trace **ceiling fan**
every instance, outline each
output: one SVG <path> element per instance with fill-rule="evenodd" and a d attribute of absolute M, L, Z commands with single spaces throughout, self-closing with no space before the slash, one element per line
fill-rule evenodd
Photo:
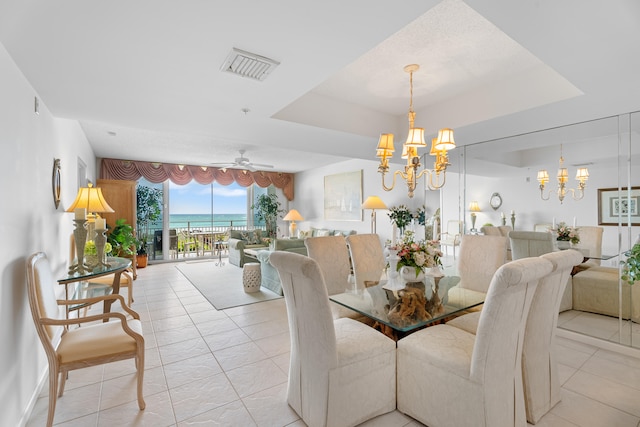
<path fill-rule="evenodd" d="M 256 163 L 252 163 L 247 157 L 244 157 L 245 150 L 239 150 L 240 157 L 235 158 L 234 162 L 220 163 L 212 163 L 211 165 L 216 167 L 223 168 L 244 169 L 249 171 L 254 172 L 260 168 L 274 168 L 274 166 L 272 165 Z"/>

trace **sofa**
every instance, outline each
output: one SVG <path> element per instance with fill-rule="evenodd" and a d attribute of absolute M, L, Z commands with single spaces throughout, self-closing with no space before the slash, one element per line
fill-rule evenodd
<path fill-rule="evenodd" d="M 261 286 L 270 290 L 280 295 L 283 295 L 280 278 L 277 270 L 273 267 L 269 261 L 269 257 L 273 251 L 285 251 L 298 253 L 306 256 L 307 254 L 306 246 L 304 244 L 304 239 L 276 239 L 269 250 L 262 250 L 257 252 L 257 258 L 260 263 L 261 277 Z"/>
<path fill-rule="evenodd" d="M 572 278 L 572 309 L 615 317 L 619 317 L 619 268 L 609 267 L 593 266 L 576 273 Z M 622 282 L 622 318 L 626 320 L 631 318 L 635 323 L 640 323 L 640 289 L 638 285 L 630 286 L 627 282 Z"/>
<path fill-rule="evenodd" d="M 303 239 L 307 237 L 335 236 L 336 235 L 348 236 L 349 235 L 356 234 L 356 230 L 342 230 L 322 228 L 312 228 L 308 230 L 298 230 L 298 238 Z"/>
<path fill-rule="evenodd" d="M 255 230 L 230 230 L 228 243 L 229 259 L 230 264 L 242 267 L 246 262 L 253 261 L 253 259 L 248 258 L 244 251 L 247 249 L 268 249 L 269 246 L 262 235 L 262 230 L 257 229 Z"/>

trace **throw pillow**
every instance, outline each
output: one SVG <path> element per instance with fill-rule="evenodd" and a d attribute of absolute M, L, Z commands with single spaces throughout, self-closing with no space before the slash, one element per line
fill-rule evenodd
<path fill-rule="evenodd" d="M 316 236 L 320 237 L 325 236 L 329 236 L 331 235 L 331 231 L 326 229 L 318 229 L 316 233 Z"/>
<path fill-rule="evenodd" d="M 296 236 L 300 239 L 304 239 L 310 236 L 311 235 L 311 231 L 298 230 L 298 236 Z"/>
<path fill-rule="evenodd" d="M 257 244 L 261 243 L 260 236 L 260 235 L 257 230 L 252 230 L 250 231 L 245 231 L 241 232 L 242 236 L 242 239 L 246 241 L 248 245 L 249 244 Z"/>

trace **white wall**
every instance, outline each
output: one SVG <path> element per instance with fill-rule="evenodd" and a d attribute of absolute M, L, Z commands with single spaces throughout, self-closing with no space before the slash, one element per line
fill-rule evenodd
<path fill-rule="evenodd" d="M 388 207 L 397 206 L 404 203 L 413 211 L 424 204 L 423 182 L 420 182 L 413 199 L 408 198 L 406 183 L 398 178 L 395 189 L 389 192 L 383 191 L 381 183 L 381 176 L 377 171 L 378 161 L 350 160 L 325 167 L 297 173 L 295 177 L 295 199 L 290 203 L 290 207 L 298 210 L 306 220 L 298 223 L 298 230 L 307 230 L 312 227 L 345 230 L 355 229 L 359 234 L 370 233 L 371 215 L 371 210 L 364 210 L 362 220 L 356 221 L 324 221 L 324 176 L 333 174 L 363 170 L 363 202 L 368 196 L 375 195 L 380 197 Z M 393 228 L 388 215 L 389 210 L 377 210 L 376 230 L 383 242 L 393 237 Z M 374 156 L 376 141 L 372 141 L 372 159 Z M 428 209 L 432 214 L 434 210 L 427 206 Z M 391 167 L 402 168 L 398 164 Z M 389 179 L 387 185 L 392 184 Z"/>
<path fill-rule="evenodd" d="M 79 156 L 87 165 L 90 177 L 95 177 L 95 157 L 78 123 L 73 121 L 54 118 L 41 99 L 39 116 L 34 113 L 34 97 L 38 96 L 10 57 L 2 44 L 0 44 L 0 146 L 1 153 L 0 181 L 2 185 L 2 208 L 0 212 L 0 234 L 2 238 L 0 268 L 2 284 L 0 291 L 0 369 L 3 374 L 0 383 L 0 425 L 10 426 L 24 425 L 26 413 L 36 398 L 38 384 L 46 371 L 46 359 L 33 325 L 26 292 L 26 261 L 30 254 L 39 251 L 46 252 L 54 269 L 54 277 L 63 277 L 68 264 L 69 236 L 72 231 L 72 214 L 65 214 L 63 210 L 74 201 L 77 190 L 76 165 Z M 60 158 L 62 170 L 62 200 L 58 210 L 54 206 L 51 181 L 54 158 Z M 63 288 L 55 283 L 56 290 L 63 293 Z"/>

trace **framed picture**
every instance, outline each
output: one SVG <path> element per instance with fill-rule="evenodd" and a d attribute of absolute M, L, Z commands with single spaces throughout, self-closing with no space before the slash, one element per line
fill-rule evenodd
<path fill-rule="evenodd" d="M 357 171 L 324 176 L 324 220 L 330 220 L 357 221 L 362 221 L 362 170 Z"/>
<path fill-rule="evenodd" d="M 610 225 L 614 226 L 618 225 L 619 218 L 622 225 L 627 225 L 627 219 L 630 214 L 631 220 L 631 225 L 640 225 L 640 187 L 632 187 L 630 198 L 626 187 L 622 188 L 620 192 L 615 188 L 598 189 L 598 225 Z"/>

